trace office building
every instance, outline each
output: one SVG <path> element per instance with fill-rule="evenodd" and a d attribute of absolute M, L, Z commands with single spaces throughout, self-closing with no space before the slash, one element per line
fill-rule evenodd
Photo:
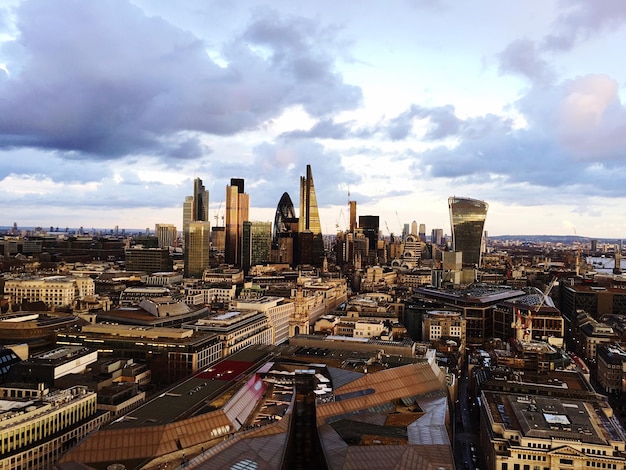
<path fill-rule="evenodd" d="M 481 398 L 481 421 L 480 425 L 481 443 L 486 468 L 499 470 L 562 469 L 623 469 L 626 463 L 624 431 L 616 420 L 611 418 L 612 410 L 608 409 L 608 405 L 597 399 L 582 400 L 569 398 L 483 391 Z"/>
<path fill-rule="evenodd" d="M 237 266 L 241 266 L 243 226 L 243 222 L 249 220 L 249 195 L 244 192 L 244 180 L 239 178 L 231 178 L 231 184 L 226 187 L 226 204 L 225 227 L 225 250 L 224 259 L 226 264 Z"/>
<path fill-rule="evenodd" d="M 442 245 L 443 241 L 443 229 L 433 229 L 431 233 L 431 243 L 435 245 Z"/>
<path fill-rule="evenodd" d="M 209 212 L 209 193 L 205 188 L 200 178 L 194 178 L 194 184 L 193 195 L 186 198 L 183 207 L 183 232 L 185 248 L 184 251 L 184 268 L 186 277 L 200 277 L 204 269 L 209 266 L 210 231 Z"/>
<path fill-rule="evenodd" d="M 185 234 L 185 277 L 201 278 L 205 269 L 209 268 L 210 236 L 210 223 L 203 221 L 191 221 Z"/>
<path fill-rule="evenodd" d="M 458 252 L 462 252 L 463 265 L 477 267 L 481 266 L 483 231 L 488 208 L 488 204 L 483 201 L 467 198 L 449 197 L 448 202 L 452 234 L 453 251 Z"/>
<path fill-rule="evenodd" d="M 362 229 L 362 233 L 368 241 L 368 251 L 375 253 L 377 249 L 377 244 L 379 232 L 379 216 L 369 215 L 359 216 L 359 228 Z"/>
<path fill-rule="evenodd" d="M 277 206 L 272 233 L 272 244 L 276 246 L 278 245 L 279 234 L 286 232 L 289 230 L 285 220 L 291 220 L 296 218 L 295 210 L 291 199 L 288 193 L 286 191 L 281 197 Z"/>
<path fill-rule="evenodd" d="M 95 285 L 94 280 L 89 277 L 65 276 L 50 276 L 48 277 L 38 277 L 14 279 L 9 279 L 5 281 L 4 290 L 5 295 L 11 297 L 13 303 L 30 302 L 34 302 L 43 301 L 46 305 L 55 307 L 68 306 L 73 306 L 75 302 L 86 297 L 95 295 Z"/>
<path fill-rule="evenodd" d="M 357 227 L 357 202 L 355 201 L 349 201 L 349 231 L 350 233 L 354 233 Z"/>
<path fill-rule="evenodd" d="M 419 232 L 418 234 L 420 241 L 425 242 L 426 242 L 426 228 L 425 224 L 419 224 Z"/>
<path fill-rule="evenodd" d="M 321 266 L 324 255 L 324 250 L 321 225 L 313 179 L 312 175 L 311 166 L 307 164 L 306 171 L 306 176 L 301 176 L 300 181 L 300 202 L 299 227 L 298 231 L 300 236 L 298 247 L 299 255 L 298 259 L 301 264 L 311 264 Z M 310 234 L 310 236 L 305 236 L 305 234 Z"/>
<path fill-rule="evenodd" d="M 169 248 L 145 248 L 136 246 L 125 250 L 125 268 L 129 271 L 144 271 L 149 274 L 156 272 L 173 271 L 173 261 L 169 253 Z"/>
<path fill-rule="evenodd" d="M 255 222 L 245 221 L 243 225 L 242 246 L 242 269 L 246 272 L 253 266 L 261 264 L 266 264 L 270 262 L 272 230 L 272 224 L 269 222 Z"/>
<path fill-rule="evenodd" d="M 97 410 L 97 394 L 83 386 L 76 386 L 68 389 L 51 392 L 43 384 L 30 388 L 24 385 L 7 385 L 0 387 L 0 420 L 2 424 L 0 431 L 0 469 L 43 470 L 51 469 L 62 454 L 108 421 L 110 413 Z"/>
<path fill-rule="evenodd" d="M 169 247 L 173 247 L 177 246 L 177 236 L 178 238 L 177 230 L 175 226 L 171 224 L 155 224 L 155 232 L 158 242 L 158 247 L 161 248 Z"/>

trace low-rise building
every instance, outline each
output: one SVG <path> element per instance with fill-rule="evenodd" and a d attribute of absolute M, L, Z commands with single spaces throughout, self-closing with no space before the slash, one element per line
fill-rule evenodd
<path fill-rule="evenodd" d="M 51 388 L 55 385 L 55 381 L 66 375 L 84 372 L 89 365 L 95 363 L 98 358 L 98 353 L 96 349 L 82 346 L 60 346 L 50 350 L 33 356 L 27 360 L 14 365 L 11 370 L 11 380 L 15 382 L 32 383 L 44 383 L 47 387 Z"/>
<path fill-rule="evenodd" d="M 43 302 L 47 305 L 53 307 L 71 306 L 77 301 L 88 296 L 95 296 L 95 282 L 89 277 L 65 276 L 50 276 L 48 277 L 36 277 L 13 279 L 9 279 L 5 280 L 4 291 L 5 295 L 10 296 L 13 303 L 30 302 Z"/>
<path fill-rule="evenodd" d="M 499 470 L 564 469 L 623 469 L 626 464 L 626 436 L 607 403 L 599 400 L 584 400 L 523 395 L 497 392 L 483 391 L 481 398 L 481 445 L 487 468 Z"/>
<path fill-rule="evenodd" d="M 79 333 L 60 333 L 57 338 L 57 343 L 61 345 L 80 345 L 95 348 L 101 353 L 132 359 L 136 362 L 144 362 L 151 369 L 153 382 L 160 384 L 172 383 L 214 363 L 222 357 L 222 344 L 217 336 L 205 332 L 188 329 L 98 323 L 84 326 Z"/>
<path fill-rule="evenodd" d="M 262 312 L 266 314 L 272 327 L 273 338 L 271 344 L 277 345 L 288 340 L 289 336 L 289 326 L 290 318 L 295 314 L 295 306 L 293 302 L 287 301 L 281 297 L 275 297 L 265 296 L 257 299 L 245 299 L 235 300 L 232 305 L 234 309 L 241 310 L 253 310 Z"/>
<path fill-rule="evenodd" d="M 621 393 L 626 392 L 626 351 L 623 347 L 616 343 L 609 344 L 601 344 L 597 346 L 596 352 L 597 364 L 596 373 L 597 381 L 605 393 Z"/>
<path fill-rule="evenodd" d="M 52 468 L 59 457 L 91 432 L 108 421 L 108 413 L 97 410 L 97 397 L 95 392 L 90 392 L 85 386 L 78 386 L 50 393 L 42 383 L 39 387 L 31 389 L 7 386 L 0 387 L 0 469 L 44 470 Z"/>
<path fill-rule="evenodd" d="M 251 345 L 259 344 L 262 345 L 272 345 L 274 335 L 273 328 L 269 319 L 265 313 L 254 310 L 243 310 L 241 311 L 230 311 L 216 315 L 206 319 L 200 319 L 194 322 L 183 325 L 184 329 L 192 329 L 196 331 L 201 331 L 213 334 L 219 339 L 223 356 L 226 357 Z"/>

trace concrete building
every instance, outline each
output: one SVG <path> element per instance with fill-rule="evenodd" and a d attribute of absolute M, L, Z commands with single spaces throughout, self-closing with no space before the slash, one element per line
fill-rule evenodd
<path fill-rule="evenodd" d="M 466 288 L 447 289 L 443 290 L 430 287 L 421 287 L 414 290 L 414 302 L 437 302 L 441 307 L 463 312 L 463 317 L 466 321 L 466 333 L 468 345 L 480 345 L 487 339 L 493 337 L 493 324 L 494 312 L 499 303 L 511 300 L 525 295 L 525 291 L 490 285 L 477 285 Z"/>
<path fill-rule="evenodd" d="M 97 411 L 97 395 L 83 386 L 78 386 L 53 392 L 44 387 L 31 389 L 20 386 L 3 385 L 0 389 L 0 463 L 1 469 L 42 470 L 51 469 L 61 455 L 96 429 L 108 421 L 108 412 Z"/>
<path fill-rule="evenodd" d="M 155 224 L 155 234 L 158 240 L 158 244 L 159 248 L 173 247 L 177 246 L 178 233 L 175 225 L 171 224 Z"/>
<path fill-rule="evenodd" d="M 584 400 L 523 395 L 484 391 L 481 396 L 481 445 L 487 469 L 500 470 L 562 469 L 566 468 L 577 469 L 603 468 L 608 469 L 623 469 L 626 464 L 626 436 L 607 403 L 597 400 Z"/>
<path fill-rule="evenodd" d="M 241 311 L 230 311 L 216 315 L 206 319 L 200 319 L 194 322 L 183 325 L 185 329 L 190 330 L 206 332 L 216 336 L 220 342 L 220 347 L 223 357 L 226 357 L 252 345 L 269 345 L 273 344 L 274 333 L 273 328 L 268 317 L 265 313 L 254 310 L 243 310 Z"/>
<path fill-rule="evenodd" d="M 241 299 L 235 300 L 232 304 L 232 308 L 243 311 L 250 310 L 257 311 L 265 313 L 269 320 L 272 330 L 272 340 L 270 344 L 277 345 L 287 341 L 289 337 L 289 323 L 295 312 L 295 306 L 293 302 L 287 301 L 281 297 L 273 297 L 265 296 L 257 299 Z"/>
<path fill-rule="evenodd" d="M 100 354 L 111 354 L 114 350 L 116 357 L 129 358 L 137 362 L 145 362 L 152 371 L 153 382 L 160 384 L 172 383 L 210 365 L 222 357 L 222 344 L 215 335 L 189 329 L 97 323 L 84 326 L 81 332 L 72 334 L 60 333 L 57 340 L 59 345 L 77 345 L 97 348 Z"/>
<path fill-rule="evenodd" d="M 47 305 L 51 307 L 73 306 L 75 302 L 86 297 L 95 295 L 95 282 L 89 277 L 61 276 L 51 276 L 47 277 L 37 277 L 13 279 L 9 279 L 5 280 L 4 289 L 4 294 L 11 297 L 13 303 L 30 302 L 42 301 Z"/>
<path fill-rule="evenodd" d="M 173 261 L 169 253 L 169 248 L 144 248 L 140 246 L 136 246 L 125 250 L 125 268 L 131 271 L 144 271 L 149 274 L 156 272 L 169 271 L 173 271 Z"/>
<path fill-rule="evenodd" d="M 614 393 L 621 394 L 626 392 L 626 350 L 619 344 L 613 343 L 611 344 L 602 344 L 597 346 L 596 353 L 597 362 L 596 375 L 597 381 L 605 393 Z"/>
<path fill-rule="evenodd" d="M 466 342 L 466 321 L 460 312 L 440 310 L 433 310 L 426 313 L 422 318 L 422 340 L 432 342 L 437 341 L 443 338 L 457 338 L 460 342 L 459 347 L 464 350 Z"/>
<path fill-rule="evenodd" d="M 82 373 L 92 364 L 96 362 L 98 358 L 98 353 L 96 349 L 82 346 L 60 346 L 48 351 L 43 352 L 35 355 L 26 360 L 14 365 L 11 370 L 10 377 L 13 382 L 30 383 L 43 383 L 48 388 L 54 387 L 55 381 L 67 375 L 71 374 Z"/>

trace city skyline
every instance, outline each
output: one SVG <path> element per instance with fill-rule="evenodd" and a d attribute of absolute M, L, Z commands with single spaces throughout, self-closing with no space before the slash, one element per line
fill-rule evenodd
<path fill-rule="evenodd" d="M 358 201 L 358 215 L 375 215 L 397 235 L 411 221 L 450 233 L 446 200 L 452 195 L 488 201 L 490 211 L 484 228 L 492 235 L 574 235 L 597 238 L 625 238 L 626 190 L 621 182 L 626 174 L 626 110 L 623 103 L 626 70 L 612 56 L 626 38 L 626 5 L 612 1 L 534 1 L 508 5 L 492 0 L 469 6 L 446 0 L 395 1 L 384 5 L 374 2 L 354 4 L 245 1 L 231 4 L 190 0 L 176 3 L 143 0 L 102 2 L 5 0 L 0 11 L 0 225 L 152 228 L 160 222 L 181 226 L 180 205 L 195 177 L 201 177 L 211 192 L 209 222 L 225 204 L 223 189 L 233 177 L 245 179 L 250 201 L 250 220 L 272 222 L 281 194 L 298 195 L 298 178 L 307 164 L 312 165 L 323 234 L 348 227 L 348 200 Z"/>

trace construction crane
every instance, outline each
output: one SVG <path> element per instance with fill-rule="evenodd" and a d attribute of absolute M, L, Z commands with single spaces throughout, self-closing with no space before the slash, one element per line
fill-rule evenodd
<path fill-rule="evenodd" d="M 532 321 L 533 313 L 537 313 L 545 303 L 546 300 L 550 292 L 558 280 L 557 276 L 553 278 L 543 293 L 540 301 L 532 310 L 528 310 L 524 316 L 516 306 L 514 309 L 515 320 L 511 325 L 516 331 L 516 339 L 523 341 L 529 341 L 532 337 Z"/>
<path fill-rule="evenodd" d="M 219 205 L 214 217 L 215 221 L 215 226 L 217 227 L 218 225 L 219 213 L 221 209 L 222 205 L 222 201 L 220 201 Z M 224 218 L 222 215 L 222 222 Z"/>
<path fill-rule="evenodd" d="M 399 226 L 399 231 L 401 238 L 403 234 L 403 226 L 400 220 L 400 218 L 397 211 L 395 211 L 396 216 Z"/>

